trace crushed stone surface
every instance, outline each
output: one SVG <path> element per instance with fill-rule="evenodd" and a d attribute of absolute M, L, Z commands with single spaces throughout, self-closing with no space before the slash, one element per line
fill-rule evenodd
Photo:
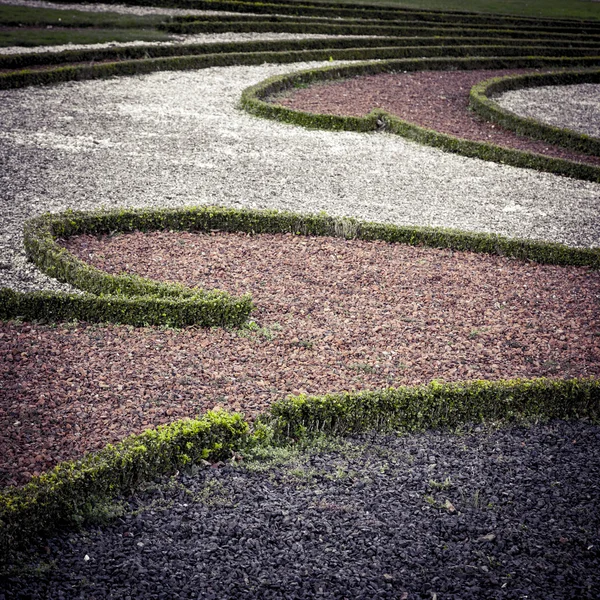
<path fill-rule="evenodd" d="M 600 429 L 587 423 L 554 423 L 501 430 L 470 430 L 461 435 L 438 431 L 407 436 L 371 435 L 356 436 L 329 450 L 274 455 L 268 460 L 216 465 L 192 476 L 180 474 L 137 495 L 124 505 L 125 514 L 111 525 L 49 540 L 44 550 L 31 556 L 32 570 L 39 564 L 38 577 L 14 578 L 7 582 L 7 600 L 17 597 L 16 590 L 32 599 L 61 598 L 295 599 L 494 600 L 596 600 L 600 595 Z"/>
<path fill-rule="evenodd" d="M 600 84 L 584 84 L 557 86 L 543 86 L 506 92 L 493 99 L 502 107 L 522 116 L 532 118 L 554 126 L 574 130 L 581 133 L 595 137 L 600 137 Z"/>
<path fill-rule="evenodd" d="M 127 207 L 157 207 L 205 204 L 259 208 L 274 208 L 306 213 L 324 211 L 330 214 L 398 224 L 440 226 L 558 242 L 574 246 L 598 246 L 600 239 L 600 185 L 454 155 L 388 134 L 314 131 L 253 117 L 240 110 L 238 103 L 243 89 L 273 75 L 331 63 L 304 63 L 293 65 L 239 66 L 62 84 L 50 87 L 32 87 L 0 92 L 0 206 L 3 216 L 0 232 L 0 285 L 22 290 L 67 289 L 37 272 L 25 259 L 21 233 L 24 220 L 47 211 Z"/>

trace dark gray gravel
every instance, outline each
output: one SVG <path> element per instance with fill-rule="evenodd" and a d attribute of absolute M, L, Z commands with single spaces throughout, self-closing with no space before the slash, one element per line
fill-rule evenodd
<path fill-rule="evenodd" d="M 280 451 L 258 460 L 203 469 L 194 476 L 181 474 L 130 499 L 126 513 L 113 524 L 53 539 L 31 562 L 38 575 L 4 581 L 0 598 L 95 598 L 176 599 L 273 598 L 526 599 L 591 599 L 600 597 L 600 427 L 582 423 L 556 422 L 527 428 L 476 431 L 462 434 L 433 432 L 402 437 L 369 434 L 353 438 L 337 446 L 292 453 Z"/>

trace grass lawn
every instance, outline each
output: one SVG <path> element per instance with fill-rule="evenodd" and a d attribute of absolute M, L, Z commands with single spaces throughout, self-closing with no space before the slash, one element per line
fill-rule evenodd
<path fill-rule="evenodd" d="M 172 40 L 172 36 L 156 29 L 157 25 L 166 19 L 158 14 L 139 17 L 114 13 L 92 13 L 73 10 L 42 9 L 17 6 L 1 5 L 0 10 L 0 47 L 17 46 L 57 45 L 70 43 L 81 44 L 107 42 L 113 41 L 124 42 L 138 40 L 143 41 Z"/>
<path fill-rule="evenodd" d="M 501 14 L 511 14 L 526 17 L 567 18 L 600 20 L 600 3 L 593 0 L 458 0 L 341 0 L 341 2 L 363 5 L 432 10 L 457 11 L 468 11 Z M 336 0 L 322 0 L 328 3 L 336 3 Z"/>
<path fill-rule="evenodd" d="M 71 43 L 76 44 L 87 44 L 111 42 L 150 41 L 163 41 L 174 38 L 170 35 L 159 31 L 130 29 L 125 30 L 111 29 L 78 29 L 70 28 L 66 29 L 58 28 L 54 29 L 34 28 L 4 29 L 0 28 L 0 47 L 21 46 L 26 47 L 60 45 Z"/>

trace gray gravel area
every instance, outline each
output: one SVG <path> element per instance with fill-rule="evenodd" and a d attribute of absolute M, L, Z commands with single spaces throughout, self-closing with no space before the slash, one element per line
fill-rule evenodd
<path fill-rule="evenodd" d="M 174 35 L 172 41 L 153 41 L 110 42 L 91 44 L 75 44 L 71 43 L 62 45 L 28 47 L 18 46 L 12 46 L 0 48 L 0 54 L 31 54 L 36 53 L 59 52 L 67 50 L 76 50 L 83 49 L 87 50 L 114 47 L 159 46 L 168 46 L 188 44 L 198 44 L 257 41 L 300 39 L 322 39 L 336 37 L 322 34 L 298 34 L 276 33 L 231 33 L 181 35 Z"/>
<path fill-rule="evenodd" d="M 583 423 L 555 422 L 531 427 L 456 433 L 430 432 L 401 437 L 371 434 L 355 437 L 333 449 L 267 456 L 269 460 L 203 469 L 194 476 L 180 475 L 130 500 L 125 515 L 109 526 L 52 539 L 41 552 L 31 555 L 31 566 L 37 576 L 4 581 L 6 600 L 14 598 L 265 599 L 339 599 L 466 600 L 497 599 L 592 600 L 600 596 L 600 428 Z"/>
<path fill-rule="evenodd" d="M 22 290 L 62 288 L 26 264 L 22 243 L 23 220 L 47 211 L 143 206 L 147 207 L 211 204 L 327 213 L 400 224 L 440 226 L 561 242 L 574 246 L 598 246 L 600 239 L 600 185 L 453 155 L 388 134 L 314 131 L 257 118 L 243 112 L 237 107 L 242 89 L 270 76 L 326 63 L 306 63 L 294 65 L 239 66 L 186 72 L 166 72 L 134 77 L 71 83 L 50 87 L 34 87 L 0 92 L 0 208 L 3 216 L 0 231 L 0 285 Z"/>
<path fill-rule="evenodd" d="M 504 108 L 524 117 L 532 118 L 557 127 L 566 128 L 595 137 L 600 137 L 600 84 L 584 84 L 557 86 L 547 86 L 509 91 L 494 99 Z"/>
<path fill-rule="evenodd" d="M 86 4 L 72 3 L 74 4 L 49 2 L 42 0 L 0 0 L 0 5 L 7 5 L 60 10 L 73 10 L 85 12 L 103 13 L 107 12 L 140 16 L 149 15 L 181 16 L 214 14 L 215 15 L 239 15 L 240 13 L 229 12 L 225 11 L 212 11 L 192 9 L 169 8 L 146 6 L 137 6 L 127 5 L 94 3 Z"/>

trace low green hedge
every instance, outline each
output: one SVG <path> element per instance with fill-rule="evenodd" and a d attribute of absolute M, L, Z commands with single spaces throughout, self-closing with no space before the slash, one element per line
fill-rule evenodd
<path fill-rule="evenodd" d="M 574 248 L 542 241 L 511 239 L 499 235 L 459 231 L 448 229 L 371 223 L 343 217 L 332 217 L 325 214 L 307 215 L 269 210 L 234 209 L 202 206 L 173 209 L 127 209 L 87 213 L 70 211 L 60 214 L 46 214 L 28 221 L 24 228 L 24 244 L 28 256 L 44 273 L 87 293 L 81 294 L 65 294 L 54 292 L 23 293 L 7 289 L 0 290 L 0 320 L 14 319 L 54 321 L 73 320 L 96 322 L 114 322 L 134 325 L 205 326 L 240 326 L 248 317 L 253 307 L 251 296 L 233 297 L 223 291 L 192 289 L 176 284 L 161 283 L 132 275 L 110 275 L 80 260 L 58 244 L 57 240 L 80 234 L 99 235 L 120 232 L 168 230 L 177 231 L 241 231 L 253 234 L 270 233 L 290 233 L 300 235 L 342 237 L 348 239 L 374 240 L 502 255 L 545 263 L 600 268 L 600 248 Z"/>
<path fill-rule="evenodd" d="M 77 525 L 101 502 L 132 491 L 141 484 L 205 460 L 218 461 L 231 457 L 231 451 L 241 446 L 248 435 L 248 425 L 241 415 L 216 411 L 206 413 L 201 419 L 179 421 L 131 436 L 115 445 L 108 445 L 101 451 L 87 455 L 79 461 L 62 463 L 47 473 L 33 479 L 21 488 L 6 488 L 0 496 L 0 562 L 10 557 L 9 553 L 27 545 L 39 536 L 52 532 L 60 527 Z"/>
<path fill-rule="evenodd" d="M 135 325 L 165 325 L 180 327 L 189 325 L 212 326 L 240 326 L 247 318 L 253 307 L 250 296 L 233 297 L 225 292 L 216 290 L 206 291 L 177 284 L 157 282 L 132 275 L 110 275 L 78 259 L 57 243 L 57 239 L 65 239 L 73 235 L 88 233 L 96 235 L 137 230 L 145 231 L 169 228 L 169 225 L 182 225 L 174 219 L 170 219 L 166 211 L 137 211 L 117 210 L 112 212 L 47 214 L 29 221 L 24 225 L 24 243 L 28 258 L 45 273 L 86 293 L 81 295 L 49 292 L 22 293 L 4 289 L 0 291 L 0 319 L 16 318 L 57 321 L 74 319 L 95 322 L 114 322 Z"/>
<path fill-rule="evenodd" d="M 317 114 L 294 110 L 266 101 L 267 98 L 293 88 L 321 82 L 366 75 L 423 70 L 480 69 L 498 68 L 540 68 L 557 65 L 577 65 L 579 61 L 594 65 L 600 61 L 598 57 L 578 59 L 556 59 L 541 57 L 531 57 L 517 58 L 504 57 L 495 59 L 477 58 L 434 58 L 415 60 L 391 60 L 313 69 L 270 78 L 243 90 L 240 105 L 253 115 L 308 127 L 336 130 L 371 131 L 383 129 L 421 143 L 441 148 L 447 151 L 475 158 L 596 182 L 600 181 L 600 167 L 568 160 L 549 157 L 529 152 L 506 148 L 483 142 L 471 141 L 430 130 L 403 120 L 380 109 L 373 111 L 365 117 L 348 117 Z"/>
<path fill-rule="evenodd" d="M 192 8 L 202 10 L 215 10 L 242 13 L 317 16 L 322 16 L 325 12 L 330 16 L 383 20 L 415 19 L 436 22 L 474 23 L 525 26 L 567 27 L 582 31 L 597 32 L 600 28 L 598 22 L 573 19 L 530 18 L 510 15 L 485 14 L 466 11 L 454 11 L 446 12 L 437 10 L 415 9 L 399 7 L 386 7 L 364 6 L 353 4 L 314 2 L 304 0 L 300 2 L 250 2 L 231 0 L 123 0 L 108 0 L 108 3 L 122 3 L 136 5 L 149 5 L 163 7 Z M 71 2 L 71 0 L 56 0 L 60 2 Z M 74 0 L 74 2 L 85 2 L 88 0 Z"/>
<path fill-rule="evenodd" d="M 240 299 L 232 299 L 224 292 L 209 292 L 195 296 L 177 298 L 161 297 L 149 294 L 137 296 L 78 294 L 66 294 L 55 292 L 17 292 L 10 289 L 0 289 L 0 320 L 18 319 L 28 321 L 55 322 L 67 321 L 110 322 L 135 326 L 166 326 L 179 328 L 189 326 L 214 327 L 222 326 L 239 327 L 246 321 L 252 308 L 250 296 L 245 296 Z"/>
<path fill-rule="evenodd" d="M 544 54 L 563 56 L 592 56 L 600 54 L 600 43 L 594 45 L 584 41 L 569 40 L 561 45 L 554 43 L 545 45 L 539 40 L 519 40 L 503 38 L 447 36 L 443 37 L 416 37 L 359 38 L 350 37 L 319 39 L 248 41 L 240 42 L 172 45 L 168 46 L 150 45 L 88 49 L 67 50 L 53 52 L 0 55 L 0 69 L 21 69 L 32 66 L 90 62 L 135 60 L 155 58 L 237 53 L 273 53 L 322 50 L 321 58 L 331 56 L 330 50 L 352 50 L 353 54 L 348 56 L 362 60 L 374 56 L 361 56 L 356 53 L 360 50 L 382 48 L 388 51 L 391 48 L 428 46 L 433 47 L 495 46 L 509 46 L 514 52 L 519 48 L 536 48 Z M 498 49 L 497 54 L 502 56 L 502 51 Z M 336 58 L 347 58 L 340 54 Z"/>
<path fill-rule="evenodd" d="M 441 383 L 435 381 L 428 385 L 351 393 L 347 392 L 322 396 L 310 396 L 302 395 L 285 399 L 271 405 L 269 413 L 259 418 L 260 423 L 270 428 L 275 438 L 297 438 L 307 434 L 322 433 L 338 435 L 375 430 L 413 431 L 434 428 L 452 428 L 468 423 L 537 419 L 570 419 L 583 418 L 600 423 L 600 379 L 551 380 L 535 379 L 490 382 L 482 381 L 463 383 Z"/>
<path fill-rule="evenodd" d="M 471 89 L 470 96 L 470 107 L 484 119 L 489 120 L 517 133 L 591 155 L 600 156 L 600 139 L 563 128 L 555 127 L 530 118 L 523 117 L 503 108 L 490 97 L 494 95 L 498 95 L 506 91 L 533 87 L 557 85 L 564 85 L 600 82 L 600 70 L 577 71 L 511 76 L 489 79 L 478 84 Z"/>
<path fill-rule="evenodd" d="M 497 27 L 487 28 L 470 25 L 466 27 L 460 23 L 438 24 L 392 24 L 372 22 L 340 23 L 316 23 L 305 21 L 277 21 L 273 20 L 251 21 L 242 18 L 237 21 L 226 21 L 198 20 L 190 22 L 170 22 L 160 26 L 162 30 L 172 33 L 183 34 L 233 32 L 267 32 L 344 35 L 416 36 L 417 35 L 439 36 L 456 35 L 467 37 L 509 37 L 517 39 L 537 39 L 560 42 L 568 41 L 575 34 L 571 32 L 561 32 L 541 29 L 514 29 Z M 599 34 L 580 34 L 576 37 L 594 44 L 600 40 Z"/>
<path fill-rule="evenodd" d="M 9 559 L 11 553 L 62 526 L 82 524 L 98 504 L 131 492 L 139 484 L 207 460 L 225 460 L 233 453 L 255 444 L 286 444 L 312 434 L 338 435 L 376 430 L 412 431 L 433 428 L 454 428 L 469 424 L 485 422 L 504 423 L 556 419 L 586 419 L 595 423 L 600 422 L 600 381 L 596 379 L 560 380 L 535 379 L 491 382 L 441 383 L 436 381 L 424 386 L 392 388 L 365 392 L 291 397 L 273 404 L 268 413 L 258 418 L 252 434 L 242 415 L 211 411 L 199 420 L 180 421 L 143 432 L 75 462 L 61 463 L 51 471 L 33 479 L 22 488 L 7 488 L 0 496 L 0 562 Z"/>

